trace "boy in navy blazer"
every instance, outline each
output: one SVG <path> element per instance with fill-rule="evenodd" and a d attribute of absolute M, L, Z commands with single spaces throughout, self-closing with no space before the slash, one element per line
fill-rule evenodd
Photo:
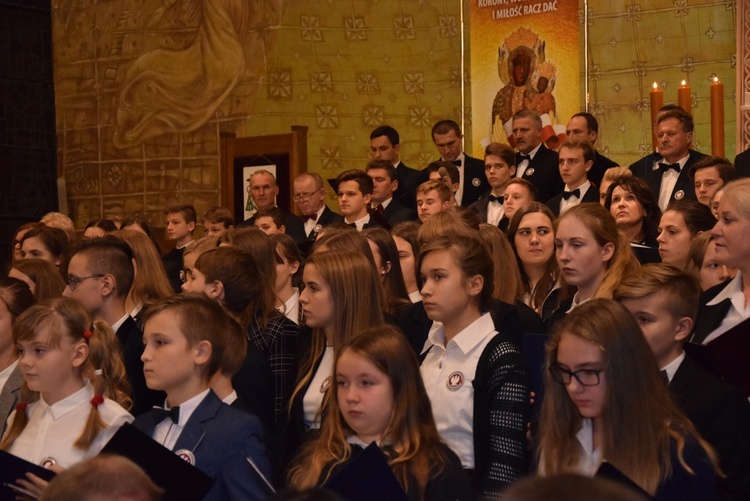
<path fill-rule="evenodd" d="M 209 381 L 219 370 L 226 348 L 233 345 L 227 337 L 232 330 L 223 328 L 229 320 L 221 306 L 203 295 L 184 293 L 153 304 L 146 312 L 143 338 L 145 346 L 142 357 L 146 382 L 151 389 L 164 390 L 167 395 L 164 409 L 156 408 L 138 417 L 133 425 L 211 477 L 215 483 L 203 500 L 265 499 L 268 493 L 261 478 L 247 461 L 252 461 L 266 478 L 270 478 L 270 470 L 263 444 L 261 424 L 256 417 L 225 405 L 209 387 Z"/>
<path fill-rule="evenodd" d="M 750 404 L 741 393 L 726 382 L 701 369 L 682 348 L 693 328 L 699 300 L 700 289 L 697 279 L 679 269 L 664 263 L 646 265 L 624 278 L 614 291 L 614 298 L 634 314 L 655 356 L 657 364 L 670 391 L 679 407 L 695 426 L 700 435 L 713 446 L 718 454 L 721 469 L 726 476 L 716 479 L 717 499 L 750 499 L 750 430 L 747 425 L 750 420 Z"/>

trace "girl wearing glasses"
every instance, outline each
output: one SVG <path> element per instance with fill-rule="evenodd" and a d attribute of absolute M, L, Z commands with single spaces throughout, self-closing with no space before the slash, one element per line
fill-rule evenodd
<path fill-rule="evenodd" d="M 619 304 L 609 299 L 595 299 L 577 308 L 560 321 L 547 346 L 546 391 L 542 407 L 538 456 L 540 475 L 549 476 L 564 473 L 576 473 L 594 477 L 603 462 L 608 462 L 655 499 L 714 499 L 714 473 L 719 471 L 714 451 L 698 434 L 692 424 L 677 408 L 660 376 L 654 357 L 638 325 L 630 313 Z"/>

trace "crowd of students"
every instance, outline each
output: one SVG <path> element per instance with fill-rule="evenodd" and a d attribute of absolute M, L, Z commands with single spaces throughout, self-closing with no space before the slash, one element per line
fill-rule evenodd
<path fill-rule="evenodd" d="M 487 146 L 481 180 L 460 147 L 460 129 L 442 121 L 432 131 L 442 159 L 415 174 L 398 161 L 398 137 L 390 127 L 376 129 L 371 139 L 373 159 L 364 170 L 348 170 L 332 181 L 342 214 L 326 208 L 323 180 L 313 172 L 294 179 L 294 194 L 302 219 L 275 206 L 278 188 L 270 171 L 258 171 L 248 181 L 259 212 L 237 226 L 229 210 L 213 207 L 202 216 L 204 237 L 194 240 L 198 216 L 190 204 L 166 208 L 166 233 L 175 248 L 162 255 L 147 220 L 91 221 L 81 239 L 61 214 L 18 228 L 7 278 L 0 278 L 0 449 L 65 475 L 83 474 L 73 466 L 98 454 L 123 423 L 129 423 L 209 476 L 214 482 L 205 499 L 267 499 L 275 489 L 308 490 L 335 484 L 376 444 L 398 485 L 411 500 L 496 499 L 525 476 L 612 476 L 654 499 L 749 499 L 750 491 L 750 376 L 748 372 L 750 318 L 750 179 L 732 180 L 724 163 L 693 163 L 694 197 L 683 194 L 662 209 L 649 181 L 669 182 L 673 169 L 603 169 L 596 180 L 587 178 L 598 155 L 589 141 L 573 138 L 561 146 L 555 174 L 533 160 L 546 147 L 535 140 L 536 116 L 519 112 L 514 129 L 520 154 L 499 143 Z M 29 474 L 16 485 L 42 497 L 57 487 Z M 667 110 L 660 124 L 684 126 L 684 112 Z M 541 334 L 547 342 L 541 357 L 528 341 Z M 557 188 L 563 190 L 545 202 L 538 195 Z M 381 476 L 359 487 L 372 490 Z M 664 141 L 664 160 L 674 146 Z M 711 168 L 717 176 L 698 176 Z M 155 497 L 159 488 L 145 484 Z"/>

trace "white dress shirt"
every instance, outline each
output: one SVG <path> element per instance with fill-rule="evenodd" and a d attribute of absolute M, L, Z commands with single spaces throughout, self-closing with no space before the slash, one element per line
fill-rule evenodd
<path fill-rule="evenodd" d="M 52 458 L 57 465 L 68 468 L 85 459 L 97 455 L 122 424 L 133 422 L 133 417 L 116 402 L 106 398 L 98 408 L 99 415 L 107 427 L 99 433 L 88 449 L 84 451 L 73 446 L 85 427 L 91 408 L 91 400 L 94 396 L 94 389 L 87 380 L 84 387 L 51 406 L 46 403 L 41 396 L 38 401 L 28 405 L 26 410 L 29 420 L 27 425 L 11 446 L 9 452 L 32 463 L 39 465 L 47 458 Z M 18 411 L 14 410 L 8 420 L 9 426 Z"/>
<path fill-rule="evenodd" d="M 750 306 L 745 307 L 745 298 L 742 289 L 742 279 L 741 272 L 738 272 L 736 276 L 721 290 L 717 296 L 706 304 L 710 306 L 716 305 L 727 299 L 730 299 L 731 304 L 729 309 L 721 324 L 708 335 L 702 344 L 707 344 L 720 336 L 748 318 L 750 318 Z"/>
<path fill-rule="evenodd" d="M 315 220 L 311 219 L 307 219 L 304 223 L 304 228 L 306 236 L 310 237 L 310 234 L 315 227 L 319 224 L 319 221 L 326 207 L 325 204 L 316 212 L 316 216 Z"/>
<path fill-rule="evenodd" d="M 179 414 L 177 423 L 173 423 L 170 418 L 166 418 L 156 425 L 152 434 L 152 438 L 159 443 L 170 450 L 173 449 L 180 435 L 191 415 L 209 393 L 209 388 L 204 391 L 179 405 Z M 168 409 L 165 401 L 164 409 Z"/>
<path fill-rule="evenodd" d="M 333 377 L 334 351 L 332 346 L 326 346 L 322 359 L 303 398 L 303 408 L 304 422 L 306 429 L 314 428 L 316 429 L 320 427 L 320 418 L 317 414 L 321 408 L 325 391 L 333 385 Z"/>
<path fill-rule="evenodd" d="M 524 174 L 530 163 L 531 159 L 532 161 L 536 154 L 542 146 L 542 142 L 529 152 L 530 159 L 530 160 L 523 159 L 517 167 L 516 177 L 522 178 Z"/>
<path fill-rule="evenodd" d="M 357 231 L 362 231 L 365 224 L 369 223 L 370 221 L 370 215 L 368 212 L 364 217 L 356 221 L 352 222 L 345 219 L 345 223 L 348 224 L 355 224 Z"/>
<path fill-rule="evenodd" d="M 580 194 L 577 198 L 575 195 L 571 195 L 569 199 L 562 198 L 560 202 L 559 215 L 563 215 L 566 211 L 575 206 L 580 204 L 584 196 L 588 190 L 591 186 L 591 183 L 587 180 L 582 184 L 575 188 L 571 188 L 565 184 L 564 191 L 573 191 L 579 188 Z"/>
<path fill-rule="evenodd" d="M 293 288 L 293 294 L 285 302 L 283 307 L 276 309 L 283 313 L 288 319 L 292 321 L 297 325 L 299 325 L 300 308 L 299 307 L 299 288 Z"/>
<path fill-rule="evenodd" d="M 420 369 L 431 404 L 438 432 L 449 447 L 459 456 L 464 469 L 474 469 L 473 415 L 474 393 L 473 383 L 479 359 L 485 347 L 497 333 L 491 314 L 484 314 L 446 343 L 443 325 L 438 322 L 434 322 L 424 346 L 422 353 L 428 352 Z M 459 374 L 462 381 L 460 385 L 454 384 L 458 380 Z M 453 381 L 453 387 L 449 387 L 449 380 Z"/>
<path fill-rule="evenodd" d="M 504 215 L 504 203 L 500 203 L 499 201 L 489 201 L 487 207 L 487 223 L 492 225 L 497 226 Z"/>
<path fill-rule="evenodd" d="M 658 204 L 663 213 L 666 210 L 669 204 L 672 192 L 681 173 L 671 169 L 670 169 L 662 174 L 662 178 L 658 201 Z M 680 166 L 680 171 L 683 169 L 689 157 L 689 153 L 677 162 Z M 666 161 L 664 160 L 658 163 L 666 163 Z"/>

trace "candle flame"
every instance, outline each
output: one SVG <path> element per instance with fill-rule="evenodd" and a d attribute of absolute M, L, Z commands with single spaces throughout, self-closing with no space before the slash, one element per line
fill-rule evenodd
<path fill-rule="evenodd" d="M 653 84 L 653 88 L 656 89 L 658 88 L 657 82 L 654 82 Z"/>
<path fill-rule="evenodd" d="M 686 85 L 686 81 L 684 80 L 682 80 L 681 85 L 684 86 Z"/>
<path fill-rule="evenodd" d="M 718 83 L 719 81 L 718 77 L 716 76 L 715 75 L 713 79 L 714 83 Z"/>

